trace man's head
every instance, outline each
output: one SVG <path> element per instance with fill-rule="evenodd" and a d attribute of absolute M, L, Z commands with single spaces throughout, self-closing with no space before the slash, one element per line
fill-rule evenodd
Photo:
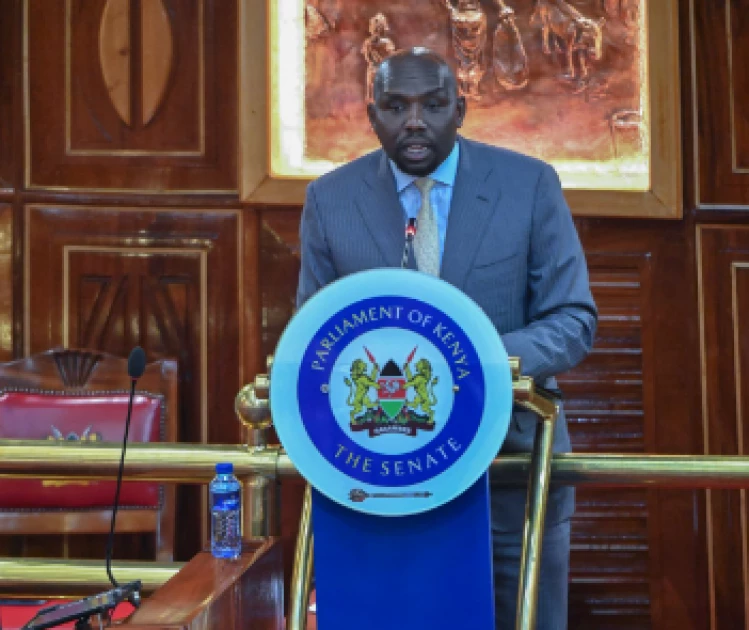
<path fill-rule="evenodd" d="M 443 162 L 452 150 L 456 140 L 458 128 L 462 126 L 466 110 L 465 98 L 458 96 L 456 79 L 451 69 L 441 57 L 423 47 L 395 52 L 380 65 L 374 80 L 373 102 L 368 105 L 369 120 L 385 152 L 403 172 L 420 177 L 427 175 Z"/>

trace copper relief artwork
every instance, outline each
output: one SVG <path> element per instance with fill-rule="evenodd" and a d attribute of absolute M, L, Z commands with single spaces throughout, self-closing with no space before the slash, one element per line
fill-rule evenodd
<path fill-rule="evenodd" d="M 397 49 L 422 45 L 444 56 L 454 68 L 461 94 L 468 100 L 468 116 L 461 132 L 467 137 L 532 155 L 553 163 L 567 188 L 589 189 L 646 190 L 649 184 L 647 61 L 644 0 L 274 0 L 271 41 L 273 97 L 278 108 L 272 125 L 272 164 L 275 175 L 313 177 L 378 147 L 365 115 L 365 103 L 372 98 L 372 80 L 378 65 Z"/>

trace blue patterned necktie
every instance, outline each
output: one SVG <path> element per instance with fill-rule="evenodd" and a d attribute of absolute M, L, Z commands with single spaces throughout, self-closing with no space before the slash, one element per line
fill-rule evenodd
<path fill-rule="evenodd" d="M 424 273 L 439 277 L 440 273 L 440 250 L 439 233 L 436 216 L 430 200 L 430 193 L 435 183 L 432 178 L 421 178 L 414 181 L 415 185 L 421 193 L 421 205 L 417 217 L 417 230 L 414 239 L 414 254 L 418 270 Z"/>

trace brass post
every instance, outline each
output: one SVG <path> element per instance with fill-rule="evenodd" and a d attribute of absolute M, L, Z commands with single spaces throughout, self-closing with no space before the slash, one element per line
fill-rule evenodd
<path fill-rule="evenodd" d="M 555 423 L 560 413 L 560 406 L 549 394 L 536 392 L 532 379 L 520 375 L 519 359 L 515 365 L 511 362 L 514 400 L 517 404 L 533 412 L 539 417 L 534 438 L 529 477 L 517 597 L 516 630 L 534 630 L 536 625 L 536 614 L 544 525 L 549 486 L 551 479 L 551 466 Z"/>
<path fill-rule="evenodd" d="M 256 474 L 241 479 L 243 490 L 242 513 L 242 534 L 244 540 L 279 535 L 280 491 L 276 476 L 265 476 Z M 244 427 L 244 436 L 248 451 L 252 453 L 267 452 L 267 432 L 272 423 L 269 404 L 269 377 L 265 375 L 257 375 L 254 382 L 243 387 L 235 398 L 235 413 Z"/>
<path fill-rule="evenodd" d="M 519 576 L 516 630 L 534 630 L 536 626 L 536 611 L 545 515 L 551 474 L 551 463 L 555 418 L 545 418 L 537 423 L 534 444 L 534 448 L 531 458 L 531 468 L 528 491 Z"/>
<path fill-rule="evenodd" d="M 308 608 L 309 604 L 313 564 L 313 552 L 314 544 L 311 521 L 311 490 L 308 484 L 305 491 L 295 552 L 290 589 L 290 604 L 288 620 L 288 630 L 306 630 Z"/>

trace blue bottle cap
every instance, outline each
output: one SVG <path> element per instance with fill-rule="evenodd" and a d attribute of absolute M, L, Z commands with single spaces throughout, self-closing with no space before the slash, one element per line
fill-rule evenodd
<path fill-rule="evenodd" d="M 233 474 L 233 463 L 217 463 L 216 466 L 216 474 Z"/>

